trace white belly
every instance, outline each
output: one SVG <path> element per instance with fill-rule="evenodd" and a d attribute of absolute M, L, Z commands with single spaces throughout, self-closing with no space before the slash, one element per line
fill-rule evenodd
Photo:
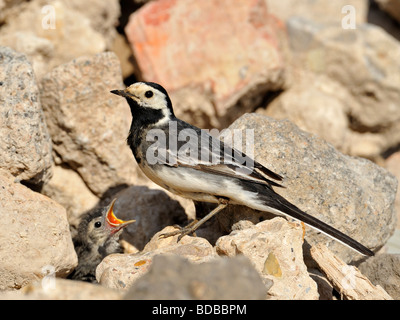
<path fill-rule="evenodd" d="M 162 187 L 170 191 L 183 197 L 198 201 L 217 203 L 219 197 L 229 198 L 231 204 L 239 204 L 248 205 L 248 201 L 255 201 L 257 194 L 242 189 L 235 179 L 204 172 L 199 170 L 182 167 L 171 167 L 159 166 L 156 175 L 151 167 L 140 167 L 148 178 Z"/>

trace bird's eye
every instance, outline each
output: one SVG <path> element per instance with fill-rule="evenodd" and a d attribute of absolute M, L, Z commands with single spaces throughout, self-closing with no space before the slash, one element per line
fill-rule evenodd
<path fill-rule="evenodd" d="M 99 222 L 97 222 L 94 224 L 95 228 L 100 228 L 102 224 L 100 223 L 102 222 L 97 221 Z"/>
<path fill-rule="evenodd" d="M 154 93 L 151 91 L 147 91 L 146 93 L 145 91 L 145 96 L 146 98 L 150 98 L 153 97 Z"/>

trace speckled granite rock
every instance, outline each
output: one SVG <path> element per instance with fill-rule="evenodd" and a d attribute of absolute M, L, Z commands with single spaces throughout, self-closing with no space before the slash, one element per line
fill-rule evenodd
<path fill-rule="evenodd" d="M 32 66 L 25 55 L 17 52 L 9 48 L 0 46 L 0 168 L 4 169 L 11 173 L 18 180 L 23 180 L 35 185 L 41 185 L 48 181 L 51 176 L 51 169 L 52 161 L 51 154 L 52 146 L 51 141 L 44 117 L 43 111 L 41 107 L 39 91 Z"/>

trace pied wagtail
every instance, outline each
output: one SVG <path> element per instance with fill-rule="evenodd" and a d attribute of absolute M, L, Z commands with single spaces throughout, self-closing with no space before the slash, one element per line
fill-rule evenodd
<path fill-rule="evenodd" d="M 163 235 L 166 237 L 180 234 L 178 241 L 185 235 L 193 233 L 199 226 L 230 204 L 244 205 L 254 209 L 287 216 L 303 222 L 309 226 L 322 232 L 364 255 L 370 256 L 375 255 L 372 251 L 350 237 L 316 218 L 304 212 L 275 192 L 271 186 L 281 187 L 280 183 L 283 178 L 247 156 L 243 153 L 231 148 L 218 139 L 191 125 L 175 117 L 171 101 L 166 90 L 158 84 L 150 82 L 136 82 L 124 90 L 113 90 L 112 93 L 126 98 L 131 110 L 133 118 L 127 141 L 140 168 L 152 181 L 164 188 L 176 194 L 195 201 L 217 203 L 217 207 L 199 221 L 179 230 Z M 165 139 L 158 140 L 156 151 L 150 149 L 154 147 L 155 136 L 161 137 L 163 134 Z"/>
<path fill-rule="evenodd" d="M 78 259 L 78 265 L 67 278 L 91 282 L 96 282 L 95 273 L 97 267 L 104 257 L 113 253 L 121 253 L 122 249 L 119 244 L 118 240 L 124 228 L 136 220 L 123 221 L 117 218 L 114 214 L 113 210 L 116 199 L 114 199 L 108 207 L 97 208 L 93 211 L 89 212 L 83 216 L 78 227 L 78 232 L 76 236 L 73 240 Z"/>

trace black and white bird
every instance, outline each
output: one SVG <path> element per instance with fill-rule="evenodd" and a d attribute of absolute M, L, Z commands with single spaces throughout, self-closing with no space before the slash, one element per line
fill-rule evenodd
<path fill-rule="evenodd" d="M 231 148 L 218 139 L 210 135 L 204 131 L 177 118 L 174 113 L 171 101 L 166 90 L 158 84 L 150 82 L 136 82 L 124 90 L 113 90 L 112 93 L 126 98 L 131 110 L 133 119 L 127 141 L 139 166 L 148 178 L 162 187 L 176 194 L 195 201 L 217 203 L 217 207 L 199 221 L 175 232 L 165 234 L 166 237 L 180 234 L 178 241 L 185 235 L 193 233 L 199 226 L 230 204 L 244 205 L 257 210 L 283 215 L 302 221 L 307 225 L 320 231 L 364 255 L 373 256 L 373 252 L 355 240 L 336 229 L 314 217 L 304 212 L 274 191 L 272 186 L 281 187 L 280 183 L 283 179 L 280 175 L 273 172 L 243 153 Z"/>
<path fill-rule="evenodd" d="M 68 277 L 69 279 L 80 280 L 90 282 L 96 282 L 95 272 L 97 267 L 104 258 L 109 255 L 115 253 L 122 253 L 122 249 L 118 241 L 121 234 L 124 228 L 136 220 L 123 221 L 117 218 L 114 214 L 113 210 L 116 199 L 107 207 L 99 208 L 83 216 L 78 228 L 76 237 L 73 240 L 78 259 L 78 265 Z"/>

